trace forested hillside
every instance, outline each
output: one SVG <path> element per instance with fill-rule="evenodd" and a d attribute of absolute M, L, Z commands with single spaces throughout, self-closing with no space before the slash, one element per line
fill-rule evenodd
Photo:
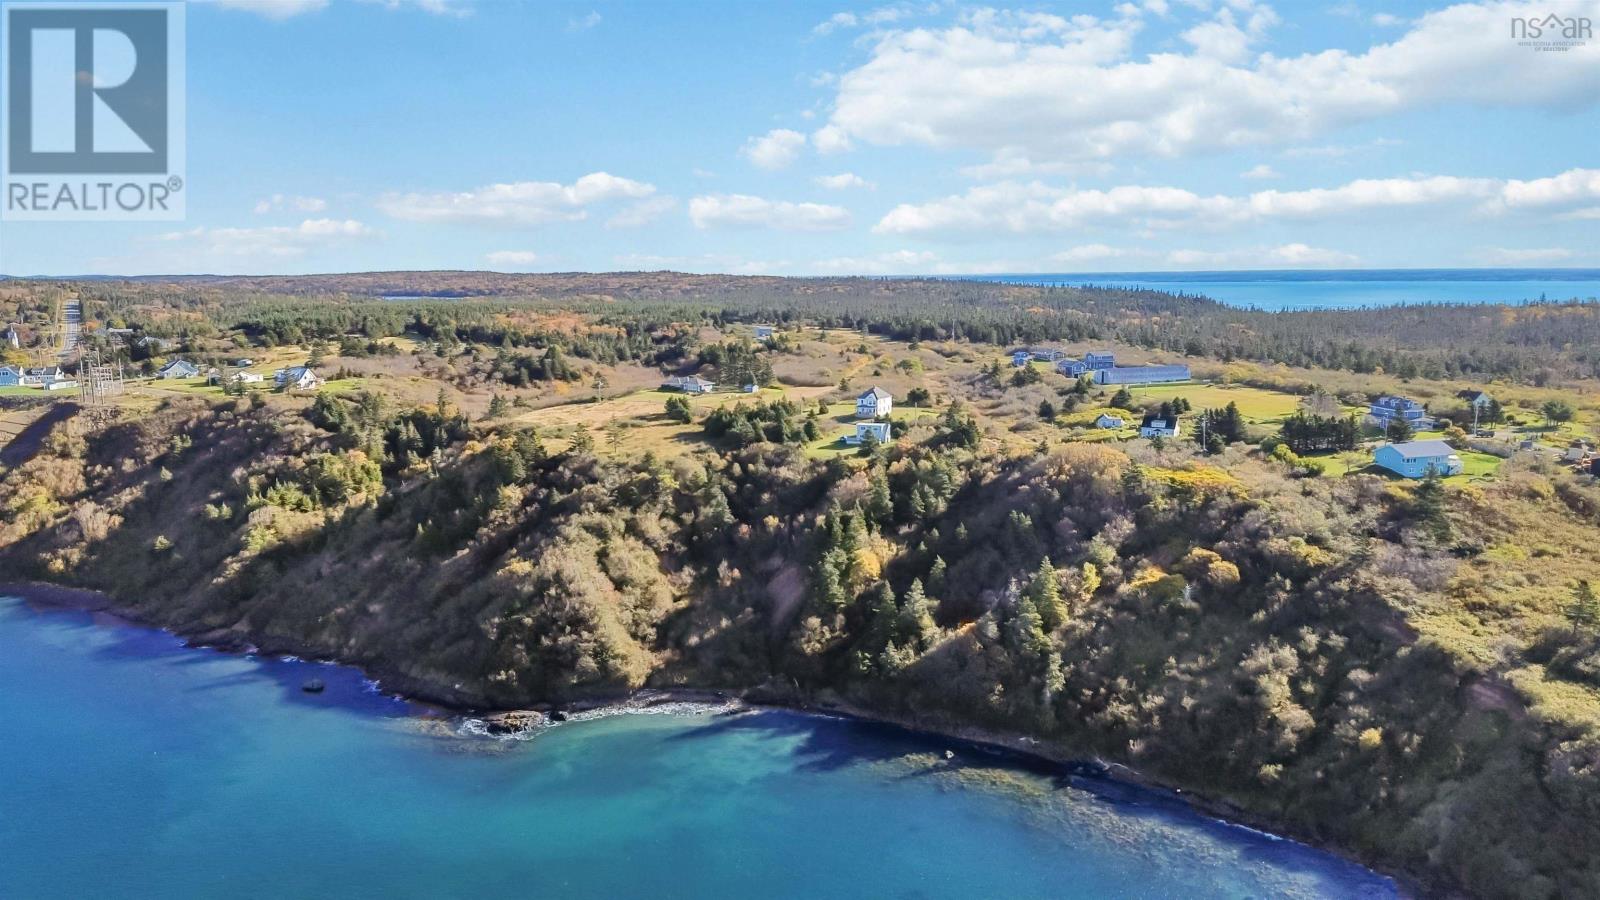
<path fill-rule="evenodd" d="M 581 442 L 555 448 L 533 431 L 484 431 L 450 408 L 400 409 L 357 393 L 295 410 L 256 401 L 173 400 L 151 414 L 90 430 L 81 417 L 55 434 L 46 452 L 0 481 L 0 571 L 108 590 L 138 614 L 212 641 L 250 643 L 364 663 L 402 688 L 460 704 L 505 707 L 612 694 L 645 685 L 749 688 L 784 702 L 842 701 L 902 719 L 1034 735 L 1069 753 L 1103 757 L 1233 804 L 1260 820 L 1357 851 L 1366 859 L 1489 896 L 1583 896 L 1600 890 L 1590 848 L 1600 836 L 1600 742 L 1592 716 L 1600 610 L 1568 584 L 1552 584 L 1549 625 L 1524 637 L 1491 613 L 1472 620 L 1498 636 L 1485 659 L 1434 623 L 1437 616 L 1497 603 L 1492 581 L 1540 578 L 1542 553 L 1592 568 L 1600 494 L 1537 464 L 1467 495 L 1355 476 L 1336 480 L 1299 477 L 1292 465 L 1236 447 L 1206 458 L 1185 446 L 1059 444 L 1033 455 L 1001 452 L 953 406 L 865 456 L 819 461 L 778 443 L 662 461 L 605 462 Z M 1545 523 L 1534 549 L 1500 525 L 1529 518 Z"/>

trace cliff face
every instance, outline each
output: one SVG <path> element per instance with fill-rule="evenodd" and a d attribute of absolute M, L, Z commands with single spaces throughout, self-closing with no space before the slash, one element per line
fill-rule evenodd
<path fill-rule="evenodd" d="M 1068 444 L 1028 458 L 1006 458 L 965 440 L 954 416 L 871 458 L 821 464 L 780 446 L 616 465 L 575 448 L 552 454 L 535 435 L 482 433 L 444 413 L 389 414 L 334 400 L 305 411 L 192 402 L 89 432 L 78 420 L 56 430 L 37 457 L 0 480 L 0 574 L 102 589 L 143 617 L 191 634 L 294 649 L 363 664 L 439 699 L 498 708 L 608 694 L 646 685 L 755 688 L 795 699 L 835 699 L 911 721 L 1031 734 L 1069 752 L 1115 759 L 1388 865 L 1494 897 L 1600 894 L 1600 871 L 1589 849 L 1600 836 L 1600 743 L 1580 719 L 1547 710 L 1530 672 L 1580 693 L 1594 636 L 1555 628 L 1523 646 L 1504 638 L 1483 659 L 1448 627 L 1516 570 L 1501 524 L 1522 514 L 1579 528 L 1583 496 L 1564 483 L 1511 478 L 1504 494 L 1431 498 L 1371 478 L 1293 479 L 1281 465 L 1232 449 L 1220 456 Z M 1506 560 L 1481 569 L 1472 559 L 1498 553 Z"/>

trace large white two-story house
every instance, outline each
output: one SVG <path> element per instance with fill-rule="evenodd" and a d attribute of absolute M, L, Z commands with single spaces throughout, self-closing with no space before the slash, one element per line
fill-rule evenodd
<path fill-rule="evenodd" d="M 885 417 L 891 415 L 893 404 L 893 398 L 891 394 L 880 387 L 876 386 L 858 396 L 856 417 L 862 419 Z"/>
<path fill-rule="evenodd" d="M 1176 438 L 1180 436 L 1181 426 L 1180 417 L 1176 415 L 1168 416 L 1163 416 L 1158 413 L 1152 413 L 1144 416 L 1139 429 L 1140 436 L 1146 438 Z"/>
<path fill-rule="evenodd" d="M 324 379 L 308 366 L 298 366 L 278 370 L 274 375 L 275 386 L 281 390 L 308 390 L 318 388 L 324 383 Z"/>

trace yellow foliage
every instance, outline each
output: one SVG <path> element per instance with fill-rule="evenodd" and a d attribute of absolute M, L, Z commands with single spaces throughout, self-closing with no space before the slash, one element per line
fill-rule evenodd
<path fill-rule="evenodd" d="M 1226 493 L 1244 494 L 1245 490 L 1243 483 L 1229 473 L 1211 466 L 1198 466 L 1190 469 L 1174 469 L 1155 467 L 1148 467 L 1143 471 L 1153 480 L 1168 484 L 1175 487 L 1188 489 L 1200 494 L 1215 495 Z"/>
<path fill-rule="evenodd" d="M 872 549 L 863 547 L 856 550 L 854 554 L 854 570 L 863 582 L 875 581 L 881 577 L 882 565 L 880 557 Z"/>
<path fill-rule="evenodd" d="M 1381 729 L 1374 727 L 1369 727 L 1361 732 L 1358 737 L 1358 744 L 1361 749 L 1368 751 L 1375 750 L 1382 746 L 1383 734 Z"/>
<path fill-rule="evenodd" d="M 1301 536 L 1293 536 L 1288 541 L 1288 548 L 1292 554 L 1306 565 L 1313 568 L 1320 568 L 1332 565 L 1335 561 L 1334 555 L 1324 549 L 1308 543 Z"/>

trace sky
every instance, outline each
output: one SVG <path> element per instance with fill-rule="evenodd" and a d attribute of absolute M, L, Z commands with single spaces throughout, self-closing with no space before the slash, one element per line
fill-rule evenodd
<path fill-rule="evenodd" d="M 1600 266 L 1600 39 L 1557 53 L 1512 38 L 1513 16 L 1600 16 L 1600 0 L 1447 4 L 1352 0 L 1330 3 L 1186 0 L 973 6 L 939 0 L 863 4 L 795 2 L 511 2 L 507 0 L 208 0 L 187 6 L 187 220 L 179 222 L 0 222 L 0 272 L 11 274 L 266 274 L 448 268 L 521 272 L 647 270 L 813 275 L 1257 269 Z"/>

